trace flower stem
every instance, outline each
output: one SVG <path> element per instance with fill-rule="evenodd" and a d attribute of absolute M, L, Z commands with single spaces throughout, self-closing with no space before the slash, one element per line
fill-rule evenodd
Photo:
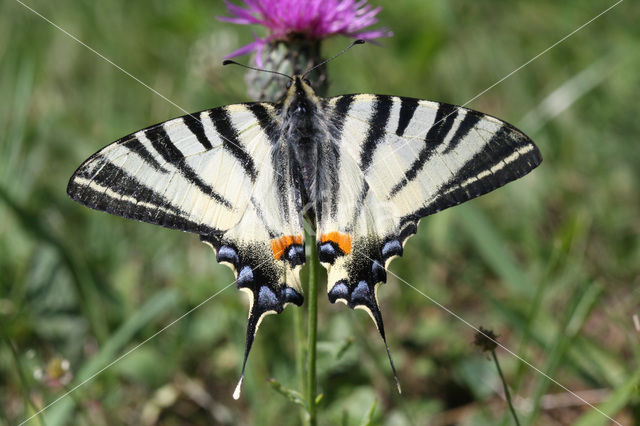
<path fill-rule="evenodd" d="M 0 328 L 2 334 L 2 338 L 10 349 L 11 354 L 15 363 L 16 368 L 15 368 L 22 386 L 22 392 L 26 407 L 30 407 L 33 411 L 37 413 L 40 411 L 38 407 L 31 398 L 29 389 L 30 387 L 16 348 L 6 332 Z M 40 412 L 37 417 L 41 425 L 45 425 L 44 416 Z"/>
<path fill-rule="evenodd" d="M 317 250 L 315 240 L 315 235 L 307 234 L 307 240 L 310 241 L 310 251 L 308 280 L 308 298 L 309 302 L 308 319 L 307 350 L 307 380 L 306 399 L 308 406 L 308 424 L 314 426 L 317 424 L 316 411 L 316 393 L 317 389 L 316 376 L 316 349 L 317 327 L 317 281 L 318 263 Z"/>
<path fill-rule="evenodd" d="M 304 393 L 306 388 L 304 362 L 305 351 L 304 342 L 304 326 L 302 316 L 302 309 L 293 309 L 293 317 L 295 341 L 295 348 L 296 374 L 298 377 L 300 382 L 299 384 L 301 393 Z M 300 411 L 301 420 L 301 424 L 306 423 L 306 410 L 302 407 Z"/>
<path fill-rule="evenodd" d="M 495 350 L 491 350 L 492 356 L 497 368 L 500 377 L 502 382 L 505 395 L 509 408 L 514 419 L 516 425 L 520 426 L 520 423 L 514 408 L 513 405 L 508 387 L 499 364 Z"/>

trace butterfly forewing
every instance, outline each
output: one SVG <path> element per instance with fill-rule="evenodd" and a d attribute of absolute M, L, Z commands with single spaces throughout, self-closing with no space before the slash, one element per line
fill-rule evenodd
<path fill-rule="evenodd" d="M 125 217 L 161 225 L 189 232 L 206 233 L 224 231 L 232 227 L 241 217 L 248 204 L 249 182 L 244 174 L 235 172 L 236 167 L 233 158 L 226 158 L 223 146 L 201 133 L 191 131 L 182 117 L 131 134 L 100 150 L 79 167 L 69 182 L 68 193 L 74 199 L 90 207 Z M 237 185 L 246 188 L 241 199 L 227 184 L 229 178 L 235 178 Z M 189 117 L 207 116 L 210 110 Z M 205 129 L 212 125 L 203 120 Z"/>
<path fill-rule="evenodd" d="M 540 152 L 529 138 L 509 124 L 490 116 L 468 109 L 447 104 L 406 98 L 382 96 L 358 95 L 348 115 L 360 120 L 370 120 L 373 127 L 382 125 L 372 120 L 373 114 L 366 112 L 382 104 L 389 105 L 391 119 L 383 126 L 384 137 L 379 138 L 377 143 L 369 146 L 352 147 L 355 156 L 359 148 L 362 161 L 361 166 L 372 189 L 379 198 L 391 201 L 394 207 L 393 213 L 400 217 L 417 219 L 484 194 L 524 175 L 537 166 L 541 160 Z"/>

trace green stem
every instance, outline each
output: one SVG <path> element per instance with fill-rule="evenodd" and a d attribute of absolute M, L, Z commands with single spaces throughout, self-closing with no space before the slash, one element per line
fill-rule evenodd
<path fill-rule="evenodd" d="M 300 382 L 299 384 L 301 393 L 304 393 L 306 388 L 304 370 L 304 358 L 305 354 L 304 341 L 304 326 L 302 316 L 302 309 L 293 309 L 293 316 L 295 340 L 295 349 L 296 373 Z M 306 409 L 301 408 L 300 412 L 302 425 L 306 422 Z"/>
<path fill-rule="evenodd" d="M 309 302 L 308 319 L 307 350 L 308 363 L 307 368 L 307 383 L 306 399 L 308 406 L 308 421 L 309 425 L 313 426 L 317 425 L 316 410 L 316 362 L 317 315 L 317 283 L 318 261 L 315 235 L 307 234 L 307 239 L 310 243 L 309 273 L 308 278 L 308 298 Z"/>
<path fill-rule="evenodd" d="M 85 424 L 91 424 L 87 415 L 82 401 L 78 398 L 78 394 L 77 394 L 71 390 L 73 389 L 68 386 L 64 386 L 64 390 L 66 391 L 68 396 L 72 399 L 76 407 L 76 412 L 80 414 L 76 416 L 83 419 Z M 109 418 L 112 413 L 107 410 L 107 418 Z"/>
<path fill-rule="evenodd" d="M 21 391 L 22 391 L 24 400 L 27 406 L 31 407 L 34 412 L 35 413 L 39 412 L 39 408 L 37 406 L 30 397 L 29 384 L 22 366 L 18 353 L 11 340 L 5 331 L 0 327 L 0 330 L 2 330 L 2 337 L 5 341 L 10 349 L 13 358 L 16 366 L 16 370 L 18 374 L 22 387 Z M 44 417 L 40 412 L 37 417 L 41 425 L 45 425 Z"/>
<path fill-rule="evenodd" d="M 491 351 L 492 356 L 497 368 L 500 377 L 502 382 L 505 395 L 507 402 L 516 425 L 520 426 L 519 420 L 515 411 L 511 398 L 509 390 L 501 369 L 497 358 L 495 350 Z"/>

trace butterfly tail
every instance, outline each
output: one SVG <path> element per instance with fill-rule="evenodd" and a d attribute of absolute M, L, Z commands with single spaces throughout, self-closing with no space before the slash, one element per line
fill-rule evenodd
<path fill-rule="evenodd" d="M 252 305 L 250 312 L 247 328 L 245 343 L 245 348 L 242 365 L 241 371 L 240 378 L 236 387 L 233 394 L 233 398 L 237 400 L 240 396 L 241 388 L 244 378 L 246 365 L 251 348 L 256 335 L 259 324 L 266 313 L 262 313 L 262 315 L 258 315 L 254 312 L 254 308 Z"/>
<path fill-rule="evenodd" d="M 363 291 L 364 282 L 362 282 L 353 290 L 350 307 L 357 309 L 362 309 L 368 312 L 375 324 L 384 343 L 398 392 L 400 395 L 402 392 L 401 387 L 393 360 L 386 338 L 382 316 L 375 294 L 375 286 L 373 291 Z M 356 297 L 353 296 L 355 292 Z"/>
<path fill-rule="evenodd" d="M 382 338 L 385 345 L 386 350 L 392 371 L 398 392 L 400 395 L 402 392 L 401 387 L 396 370 L 386 338 L 384 328 L 382 317 L 380 310 L 377 304 L 377 300 L 373 307 L 373 309 L 369 308 L 372 314 L 371 315 Z"/>
<path fill-rule="evenodd" d="M 376 286 L 362 279 L 357 285 L 348 285 L 346 281 L 342 280 L 334 284 L 328 294 L 331 303 L 338 301 L 343 302 L 353 309 L 361 309 L 366 311 L 370 316 L 374 322 L 385 345 L 388 357 L 398 392 L 401 393 L 401 388 L 395 366 L 386 338 L 382 316 L 376 296 Z"/>

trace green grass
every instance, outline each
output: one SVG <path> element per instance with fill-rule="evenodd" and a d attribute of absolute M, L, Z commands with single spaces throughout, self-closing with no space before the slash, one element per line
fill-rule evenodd
<path fill-rule="evenodd" d="M 474 325 L 493 329 L 505 346 L 624 424 L 640 423 L 640 335 L 633 327 L 632 314 L 640 314 L 640 149 L 640 73 L 640 13 L 630 0 L 625 2 L 469 105 L 517 125 L 538 143 L 545 161 L 534 173 L 487 196 L 427 218 L 390 270 Z M 0 425 L 16 424 L 66 392 L 34 378 L 34 371 L 61 357 L 69 361 L 73 387 L 233 281 L 232 273 L 216 263 L 212 252 L 193 236 L 92 211 L 66 198 L 66 183 L 77 166 L 94 151 L 123 135 L 183 113 L 13 1 L 0 4 L 0 389 Z M 263 322 L 249 361 L 242 399 L 236 402 L 230 397 L 239 373 L 247 316 L 245 296 L 229 288 L 44 412 L 33 424 L 209 423 L 230 424 L 299 424 L 298 408 L 266 382 L 271 376 L 287 388 L 302 391 L 296 371 L 293 308 Z M 446 424 L 511 424 L 495 365 L 473 346 L 474 331 L 392 276 L 379 291 L 388 339 L 403 387 L 403 395 L 397 395 L 382 342 L 366 313 L 330 305 L 320 293 L 318 335 L 319 424 Z M 480 1 L 381 2 L 380 20 L 396 33 L 379 46 L 359 46 L 330 65 L 331 94 L 358 92 L 388 93 L 462 104 L 603 10 L 609 3 L 593 1 L 486 2 Z M 242 69 L 220 67 L 222 56 L 252 39 L 249 30 L 214 20 L 223 10 L 219 2 L 32 1 L 27 3 L 189 112 L 246 100 Z M 522 424 L 607 424 L 607 419 L 500 348 L 497 353 Z M 324 44 L 326 56 L 343 48 L 348 40 L 337 38 Z"/>

